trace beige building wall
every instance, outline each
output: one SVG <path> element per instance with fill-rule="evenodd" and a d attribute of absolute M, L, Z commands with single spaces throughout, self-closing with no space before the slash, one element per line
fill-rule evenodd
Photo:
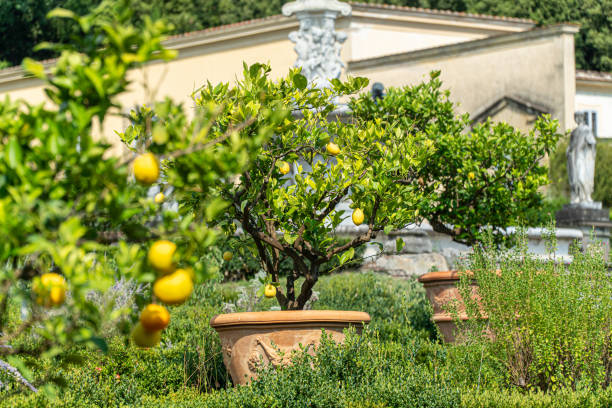
<path fill-rule="evenodd" d="M 458 111 L 472 113 L 482 111 L 505 96 L 513 96 L 546 108 L 560 123 L 563 130 L 573 127 L 573 113 L 575 90 L 574 77 L 568 79 L 568 72 L 574 72 L 573 34 L 578 30 L 573 26 L 562 25 L 543 29 L 489 38 L 481 40 L 349 63 L 349 74 L 368 77 L 371 81 L 384 83 L 385 87 L 412 84 L 426 80 L 430 71 L 440 70 L 444 87 L 451 91 L 451 98 L 458 103 Z M 522 118 L 515 125 L 525 128 Z"/>

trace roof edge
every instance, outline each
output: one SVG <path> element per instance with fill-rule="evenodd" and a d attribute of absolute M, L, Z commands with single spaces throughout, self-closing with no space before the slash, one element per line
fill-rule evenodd
<path fill-rule="evenodd" d="M 394 10 L 436 16 L 444 16 L 465 18 L 485 20 L 499 22 L 512 23 L 516 23 L 535 26 L 536 21 L 529 19 L 501 16 L 468 13 L 448 10 L 421 8 L 417 7 L 403 6 L 375 3 L 348 2 L 354 9 L 367 9 L 390 10 Z"/>
<path fill-rule="evenodd" d="M 612 72 L 597 71 L 591 70 L 580 70 L 576 69 L 576 81 L 595 82 L 601 82 L 608 83 L 612 84 Z"/>
<path fill-rule="evenodd" d="M 578 26 L 567 24 L 558 24 L 544 27 L 531 29 L 531 30 L 498 35 L 475 40 L 467 41 L 458 43 L 423 49 L 359 60 L 349 61 L 347 71 L 364 70 L 371 69 L 383 64 L 387 65 L 400 64 L 407 62 L 417 61 L 422 59 L 440 57 L 451 54 L 455 54 L 492 47 L 523 41 L 564 34 L 569 34 L 573 35 L 579 31 Z"/>

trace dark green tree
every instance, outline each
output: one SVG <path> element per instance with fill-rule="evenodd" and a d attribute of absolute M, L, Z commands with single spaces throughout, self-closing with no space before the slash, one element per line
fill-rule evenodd
<path fill-rule="evenodd" d="M 38 59 L 45 59 L 55 55 L 49 51 L 33 51 L 33 47 L 42 41 L 59 42 L 65 42 L 76 30 L 73 22 L 61 19 L 47 19 L 46 16 L 48 12 L 57 7 L 63 7 L 74 11 L 80 15 L 85 14 L 99 4 L 101 0 L 1 0 L 0 5 L 0 61 L 5 61 L 10 65 L 18 65 L 26 57 L 32 57 Z"/>

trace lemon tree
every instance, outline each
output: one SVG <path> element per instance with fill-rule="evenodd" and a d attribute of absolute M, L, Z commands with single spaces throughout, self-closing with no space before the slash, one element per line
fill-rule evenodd
<path fill-rule="evenodd" d="M 146 19 L 142 27 L 131 26 L 129 0 L 103 3 L 89 15 L 80 17 L 67 10 L 55 9 L 49 17 L 67 19 L 79 33 L 70 44 L 41 44 L 40 48 L 56 50 L 61 56 L 48 67 L 31 59 L 23 61 L 26 72 L 44 82 L 48 103 L 35 105 L 7 99 L 0 101 L 0 232 L 3 238 L 0 242 L 0 358 L 4 367 L 10 366 L 16 382 L 53 393 L 55 384 L 62 384 L 60 366 L 55 370 L 38 370 L 44 362 L 64 362 L 79 361 L 73 350 L 88 348 L 107 349 L 101 326 L 126 311 L 103 311 L 88 296 L 93 290 L 104 292 L 121 276 L 151 284 L 151 304 L 138 316 L 129 316 L 135 325 L 121 328 L 127 336 L 131 330 L 136 345 L 156 346 L 169 322 L 168 310 L 159 303 L 178 304 L 188 298 L 195 283 L 208 278 L 212 272 L 197 254 L 214 243 L 217 232 L 206 224 L 223 210 L 224 204 L 211 193 L 211 187 L 244 171 L 260 143 L 270 135 L 267 127 L 259 126 L 256 132 L 239 133 L 247 124 L 240 117 L 228 122 L 225 134 L 209 133 L 212 118 L 222 109 L 213 103 L 202 106 L 188 120 L 183 106 L 170 100 L 147 101 L 157 114 L 150 116 L 151 109 L 144 106 L 127 116 L 134 124 L 118 136 L 110 129 L 102 128 L 103 138 L 94 131 L 110 115 L 124 115 L 117 97 L 129 87 L 128 70 L 141 69 L 147 62 L 173 59 L 176 53 L 163 47 L 162 42 L 170 28 L 162 22 Z M 195 193 L 202 203 L 185 211 L 172 211 L 147 196 L 148 186 L 169 184 L 180 187 L 180 199 Z M 120 158 L 110 151 L 112 138 L 129 144 L 134 153 Z M 282 119 L 281 110 L 271 113 L 268 123 L 272 127 L 275 117 Z"/>
<path fill-rule="evenodd" d="M 237 225 L 250 242 L 268 276 L 261 293 L 270 296 L 269 284 L 276 287 L 275 295 L 282 309 L 303 309 L 319 276 L 353 260 L 356 248 L 374 239 L 379 234 L 428 219 L 437 231 L 449 234 L 456 240 L 470 243 L 477 240 L 482 226 L 502 227 L 517 221 L 526 208 L 537 205 L 539 197 L 538 188 L 547 182 L 545 169 L 539 162 L 555 145 L 558 138 L 556 122 L 542 117 L 535 123 L 534 131 L 526 135 L 507 125 L 486 123 L 471 129 L 468 116 L 456 117 L 447 94 L 440 89 L 439 73 L 433 73 L 430 81 L 416 86 L 392 91 L 382 100 L 373 101 L 369 94 L 355 97 L 369 82 L 364 78 L 349 78 L 345 81 L 333 80 L 327 89 L 312 89 L 297 69 L 275 82 L 269 78 L 270 66 L 257 64 L 244 68 L 244 77 L 232 87 L 226 84 L 204 86 L 193 95 L 197 105 L 222 104 L 223 109 L 214 120 L 211 131 L 221 135 L 236 118 L 253 118 L 255 129 L 268 123 L 264 113 L 281 105 L 293 113 L 274 127 L 274 136 L 260 147 L 252 165 L 238 179 L 219 184 L 218 195 L 230 203 L 218 225 L 224 225 L 229 236 L 234 236 Z M 359 234 L 347 242 L 336 238 L 335 229 L 345 220 L 359 227 Z M 279 286 L 281 266 L 289 261 L 292 266 L 285 289 Z M 349 111 L 339 109 L 337 101 L 348 100 Z M 351 211 L 344 210 L 340 203 L 348 203 Z M 305 279 L 298 289 L 295 283 L 301 278 Z"/>

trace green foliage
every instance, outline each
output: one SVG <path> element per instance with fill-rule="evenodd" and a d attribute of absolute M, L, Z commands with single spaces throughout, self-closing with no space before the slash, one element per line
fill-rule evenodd
<path fill-rule="evenodd" d="M 185 304 L 170 309 L 172 322 L 165 332 L 161 347 L 149 350 L 143 350 L 124 344 L 125 339 L 119 335 L 110 339 L 108 353 L 93 353 L 80 349 L 77 354 L 83 358 L 80 367 L 66 367 L 65 375 L 66 385 L 54 403 L 58 406 L 115 406 L 123 404 L 129 406 L 149 406 L 150 401 L 170 395 L 186 404 L 191 400 L 198 401 L 206 396 L 198 394 L 231 385 L 223 363 L 218 335 L 208 324 L 211 317 L 222 311 L 223 303 L 234 298 L 239 287 L 236 283 L 220 284 L 210 281 L 196 287 L 194 294 Z M 394 343 L 398 354 L 402 344 L 414 351 L 414 363 L 429 365 L 440 351 L 422 335 L 431 328 L 427 316 L 428 311 L 422 288 L 412 281 L 403 281 L 375 274 L 346 273 L 322 278 L 319 286 L 321 299 L 314 304 L 316 308 L 334 308 L 366 311 L 372 315 L 371 332 L 376 332 L 376 344 Z M 42 406 L 54 406 L 47 397 L 33 396 L 23 399 L 18 395 L 19 389 L 11 386 L 0 394 L 0 399 L 6 400 L 6 406 L 35 406 L 35 400 Z M 45 362 L 37 375 L 52 367 L 51 362 Z"/>
<path fill-rule="evenodd" d="M 503 392 L 488 390 L 481 392 L 470 392 L 462 394 L 461 402 L 461 406 L 467 408 L 587 408 L 604 408 L 612 406 L 612 387 L 604 390 L 593 391 L 587 390 L 576 391 L 564 390 L 553 393 L 535 393 L 525 394 L 517 392 Z"/>
<path fill-rule="evenodd" d="M 225 280 L 230 281 L 252 278 L 262 268 L 257 255 L 257 251 L 253 242 L 247 236 L 242 239 L 233 239 L 221 242 L 215 247 L 211 249 L 207 258 L 207 262 L 217 265 Z M 336 272 L 340 272 L 346 269 L 352 269 L 358 267 L 366 248 L 362 246 L 355 249 L 354 261 L 341 266 L 337 258 L 331 259 L 329 269 L 333 269 Z M 293 272 L 293 265 L 289 259 L 284 259 L 279 266 L 279 276 L 285 277 Z M 231 261 L 225 261 L 222 258 L 222 254 L 226 251 L 230 251 L 234 255 Z M 349 239 L 341 238 L 338 240 L 342 244 L 349 242 Z"/>
<path fill-rule="evenodd" d="M 139 282 L 152 282 L 156 277 L 143 259 L 148 242 L 159 238 L 172 239 L 178 244 L 179 266 L 192 267 L 197 281 L 208 279 L 213 271 L 200 261 L 202 253 L 215 242 L 216 232 L 205 223 L 225 207 L 222 201 L 210 195 L 211 186 L 242 171 L 251 160 L 251 150 L 269 136 L 269 128 L 263 127 L 244 136 L 232 130 L 243 123 L 228 122 L 229 133 L 212 138 L 208 133 L 210 119 L 219 109 L 212 104 L 199 108 L 192 120 L 187 120 L 184 108 L 168 100 L 152 104 L 156 110 L 156 118 L 146 117 L 142 127 L 133 126 L 122 136 L 125 140 L 138 130 L 141 144 L 134 146 L 135 152 L 151 151 L 161 157 L 164 172 L 163 181 L 173 184 L 178 200 L 196 191 L 202 203 L 197 209 L 181 207 L 176 212 L 162 208 L 146 197 L 146 188 L 135 184 L 130 177 L 130 161 L 111 156 L 109 144 L 94 135 L 94 120 L 103 123 L 106 116 L 121 108 L 116 98 L 130 85 L 126 72 L 153 60 L 167 61 L 177 54 L 161 46 L 169 27 L 146 18 L 140 29 L 130 25 L 129 1 L 104 3 L 82 18 L 65 9 L 55 9 L 49 16 L 72 22 L 79 35 L 71 44 L 45 44 L 41 47 L 62 52 L 55 65 L 48 69 L 32 59 L 24 59 L 24 70 L 45 82 L 50 103 L 37 105 L 7 99 L 0 103 L 0 231 L 4 238 L 0 245 L 0 354 L 28 380 L 35 380 L 50 396 L 58 391 L 53 384 L 62 386 L 62 364 L 55 364 L 40 377 L 35 374 L 47 363 L 73 360 L 73 346 L 107 350 L 102 331 L 104 324 L 130 311 L 101 309 L 88 296 L 94 290 L 105 293 L 119 277 L 131 278 Z M 61 308 L 51 311 L 41 305 L 40 295 L 33 295 L 32 287 L 40 282 L 39 276 L 49 272 L 60 274 L 67 282 L 68 297 Z M 18 319 L 6 322 L 7 310 L 20 304 L 22 312 Z M 282 119 L 282 109 L 266 122 L 273 127 L 275 117 Z"/>
<path fill-rule="evenodd" d="M 418 361 L 422 345 L 418 340 L 408 345 L 389 342 L 381 342 L 374 333 L 368 330 L 363 336 L 349 335 L 344 344 L 338 345 L 324 339 L 315 356 L 305 353 L 295 357 L 293 365 L 277 370 L 267 369 L 249 386 L 215 392 L 192 401 L 180 400 L 174 405 L 172 397 L 156 400 L 156 406 L 242 407 L 302 407 L 307 406 L 330 407 L 453 407 L 459 403 L 459 391 L 452 388 L 443 376 Z"/>
<path fill-rule="evenodd" d="M 436 337 L 436 330 L 431 320 L 431 310 L 422 285 L 413 279 L 401 280 L 391 277 L 378 275 L 371 273 L 347 275 L 343 274 L 333 275 L 321 282 L 317 287 L 319 291 L 319 300 L 314 303 L 314 309 L 366 311 L 373 318 L 370 327 L 378 332 L 381 340 L 390 340 L 401 343 L 421 334 L 432 339 Z"/>
<path fill-rule="evenodd" d="M 612 183 L 610 183 L 612 176 L 612 143 L 599 139 L 596 148 L 596 152 L 595 175 L 593 197 L 594 201 L 601 201 L 605 207 L 612 207 Z M 549 176 L 552 184 L 551 185 L 552 194 L 564 197 L 569 201 L 570 192 L 567 171 L 567 161 L 566 152 L 568 144 L 568 140 L 564 138 L 559 144 L 557 151 L 550 157 L 550 165 Z"/>
<path fill-rule="evenodd" d="M 5 0 L 0 3 L 0 60 L 6 60 L 10 65 L 19 65 L 26 56 L 38 59 L 45 59 L 57 55 L 49 50 L 33 51 L 34 47 L 39 43 L 44 41 L 59 42 L 67 42 L 77 32 L 75 24 L 64 20 L 50 20 L 46 18 L 48 12 L 58 7 L 69 9 L 80 15 L 87 14 L 100 4 L 101 0 Z"/>
<path fill-rule="evenodd" d="M 548 182 L 546 167 L 540 164 L 541 159 L 554 150 L 560 136 L 557 132 L 558 124 L 548 117 L 538 118 L 529 134 L 524 134 L 505 123 L 492 124 L 489 120 L 470 129 L 469 116 L 455 117 L 454 106 L 449 99 L 449 92 L 442 90 L 438 72 L 433 72 L 430 81 L 418 85 L 396 89 L 389 89 L 385 97 L 375 102 L 367 93 L 350 102 L 350 106 L 356 117 L 368 120 L 381 120 L 391 126 L 396 125 L 408 139 L 414 139 L 415 143 L 433 146 L 434 153 L 409 171 L 402 172 L 402 182 L 420 186 L 420 194 L 425 198 L 416 203 L 419 219 L 428 219 L 434 230 L 451 235 L 457 241 L 472 244 L 479 239 L 483 226 L 488 225 L 495 229 L 518 224 L 528 213 L 541 206 L 542 198 L 539 189 Z M 502 239 L 503 233 L 496 231 L 497 238 Z"/>
<path fill-rule="evenodd" d="M 573 260 L 570 265 L 530 256 L 527 251 L 526 237 L 522 235 L 517 248 L 512 251 L 499 253 L 487 243 L 477 248 L 467 267 L 473 274 L 463 273 L 459 285 L 459 290 L 465 302 L 466 312 L 470 320 L 461 326 L 460 337 L 467 342 L 459 347 L 471 357 L 466 358 L 475 364 L 469 382 L 488 382 L 487 373 L 479 368 L 490 367 L 493 373 L 496 366 L 504 383 L 522 390 L 539 391 L 554 391 L 562 389 L 604 389 L 610 386 L 612 375 L 612 298 L 612 278 L 607 270 L 601 246 L 593 246 L 583 253 L 576 249 L 572 252 Z M 477 282 L 479 299 L 471 297 L 471 281 Z M 554 234 L 550 234 L 549 243 L 552 255 Z"/>
<path fill-rule="evenodd" d="M 219 185 L 219 195 L 232 202 L 222 222 L 232 236 L 237 224 L 253 239 L 261 264 L 270 275 L 272 282 L 278 282 L 281 262 L 289 258 L 293 264 L 293 273 L 288 280 L 287 292 L 277 291 L 277 298 L 283 308 L 301 308 L 309 298 L 318 276 L 337 268 L 330 261 L 337 259 L 339 267 L 354 258 L 356 248 L 373 238 L 373 233 L 388 228 L 399 228 L 415 219 L 415 203 L 423 198 L 417 186 L 395 183 L 393 175 L 419 165 L 433 150 L 432 146 L 423 146 L 393 130 L 381 127 L 374 121 L 358 121 L 347 123 L 327 119 L 335 107 L 333 99 L 361 90 L 368 82 L 362 78 L 349 78 L 345 83 L 335 80 L 331 89 L 307 88 L 305 78 L 295 69 L 287 77 L 275 82 L 268 78 L 270 67 L 258 64 L 244 68 L 244 79 L 231 88 L 224 84 L 213 87 L 210 83 L 194 94 L 197 105 L 225 103 L 224 109 L 215 119 L 211 132 L 226 132 L 228 120 L 252 120 L 255 127 L 267 125 L 266 112 L 290 106 L 294 113 L 274 128 L 274 137 L 260 149 L 251 169 L 243 174 L 239 183 L 231 181 Z M 361 208 L 367 215 L 369 231 L 345 244 L 334 236 L 333 231 L 347 215 L 335 206 L 342 200 L 350 200 L 352 208 Z M 295 166 L 295 176 L 285 176 L 278 170 L 283 161 Z M 333 139 L 341 148 L 340 154 L 333 156 L 325 151 L 325 146 Z M 300 276 L 307 277 L 299 297 L 293 291 L 293 282 Z"/>
<path fill-rule="evenodd" d="M 349 105 L 353 112 L 352 121 L 346 122 L 334 119 L 335 100 L 356 93 L 368 83 L 364 78 L 349 78 L 345 83 L 334 79 L 328 89 L 308 88 L 304 77 L 296 69 L 277 82 L 269 80 L 269 66 L 256 64 L 243 70 L 244 79 L 231 88 L 228 84 L 207 85 L 194 93 L 197 105 L 224 103 L 210 130 L 213 134 L 226 132 L 229 120 L 251 121 L 254 128 L 269 126 L 268 112 L 277 110 L 279 106 L 290 107 L 293 113 L 273 128 L 274 137 L 261 147 L 250 170 L 242 174 L 240 181 L 230 180 L 219 184 L 219 195 L 231 204 L 220 223 L 232 237 L 238 224 L 254 243 L 253 249 L 273 283 L 278 285 L 281 266 L 288 258 L 293 264 L 293 273 L 287 281 L 286 291 L 277 290 L 277 298 L 283 309 L 301 309 L 310 297 L 318 277 L 355 259 L 355 249 L 374 238 L 377 232 L 385 232 L 427 219 L 437 231 L 450 234 L 455 240 L 472 243 L 478 238 L 482 225 L 504 227 L 518 222 L 527 210 L 540 204 L 541 198 L 538 188 L 547 183 L 546 170 L 538 161 L 553 149 L 559 137 L 556 122 L 546 117 L 538 120 L 533 131 L 526 136 L 506 124 L 484 123 L 467 132 L 469 121 L 467 115 L 457 119 L 447 93 L 442 91 L 438 72 L 433 72 L 430 82 L 391 91 L 377 104 L 366 94 L 350 100 Z M 336 207 L 341 202 L 349 202 L 351 208 L 364 211 L 367 230 L 346 243 L 341 243 L 333 232 L 349 215 Z M 340 147 L 338 155 L 326 152 L 326 145 L 332 141 Z M 285 162 L 294 167 L 294 174 L 286 175 L 278 170 Z M 298 297 L 294 289 L 295 279 L 306 277 Z"/>

